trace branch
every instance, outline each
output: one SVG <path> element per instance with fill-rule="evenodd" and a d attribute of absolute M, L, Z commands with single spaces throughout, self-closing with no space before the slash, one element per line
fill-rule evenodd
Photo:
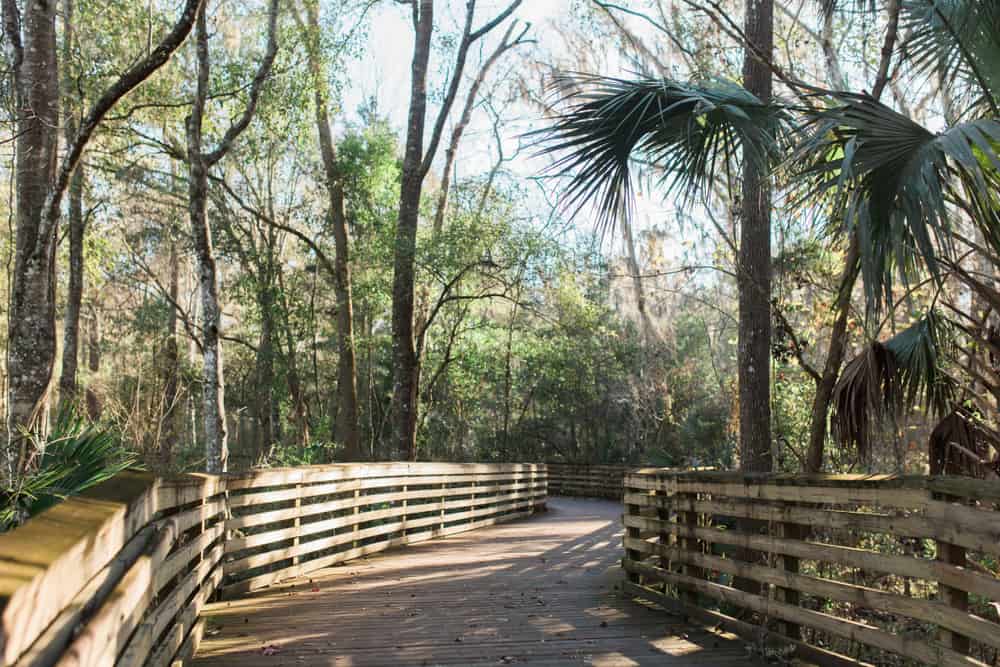
<path fill-rule="evenodd" d="M 510 16 L 517 7 L 521 4 L 522 0 L 515 0 L 503 11 L 482 27 L 474 32 L 471 27 L 474 14 L 476 0 L 467 0 L 466 20 L 461 41 L 457 50 L 455 65 L 445 98 L 439 111 L 432 133 L 430 142 L 425 152 L 420 168 L 421 175 L 426 175 L 430 169 L 439 144 L 444 127 L 456 97 L 470 46 L 476 41 L 483 37 Z"/>
<path fill-rule="evenodd" d="M 436 233 L 440 231 L 442 227 L 449 194 L 451 171 L 461 138 L 471 119 L 471 115 L 480 89 L 489 71 L 500 58 L 508 51 L 520 45 L 535 41 L 523 39 L 531 27 L 528 23 L 515 38 L 510 39 L 517 24 L 516 20 L 510 24 L 501 42 L 482 65 L 467 95 L 459 121 L 454 127 L 446 153 L 445 165 L 442 171 L 442 181 L 434 215 L 433 228 Z"/>
<path fill-rule="evenodd" d="M 880 63 L 872 93 L 874 99 L 879 100 L 889 80 L 889 69 L 897 38 L 901 4 L 900 0 L 889 0 L 887 11 L 888 15 L 888 25 L 881 52 Z"/>
<path fill-rule="evenodd" d="M 261 91 L 268 78 L 278 50 L 277 31 L 277 24 L 279 0 L 271 0 L 268 13 L 268 28 L 267 49 L 265 55 L 258 68 L 253 79 L 246 108 L 240 117 L 226 132 L 216 149 L 204 157 L 206 164 L 212 166 L 225 156 L 231 148 L 233 143 L 247 127 L 255 114 Z"/>
<path fill-rule="evenodd" d="M 59 218 L 63 194 L 87 144 L 106 114 L 126 95 L 143 82 L 169 60 L 174 51 L 182 44 L 191 31 L 203 0 L 186 0 L 184 8 L 176 24 L 151 53 L 127 71 L 99 97 L 81 122 L 76 137 L 67 150 L 54 184 L 47 197 L 42 214 L 42 219 L 33 254 L 38 255 L 48 251 L 46 240 L 50 238 Z M 7 20 L 7 4 L 13 4 L 14 0 L 4 0 L 6 26 Z"/>

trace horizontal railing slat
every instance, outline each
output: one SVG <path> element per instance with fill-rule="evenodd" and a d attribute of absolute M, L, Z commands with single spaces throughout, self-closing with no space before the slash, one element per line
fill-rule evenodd
<path fill-rule="evenodd" d="M 707 603 L 721 611 L 706 610 L 744 633 L 757 632 L 760 625 L 804 655 L 812 642 L 823 641 L 817 649 L 832 651 L 829 662 L 838 664 L 864 646 L 869 655 L 888 652 L 928 665 L 983 665 L 1000 651 L 1000 626 L 989 604 L 1000 602 L 1000 578 L 972 565 L 976 557 L 992 563 L 1000 552 L 1000 515 L 996 483 L 901 475 L 768 475 L 727 472 L 646 469 L 627 472 L 624 479 L 624 567 L 629 576 L 629 593 L 693 610 Z M 798 627 L 812 628 L 815 634 L 801 635 Z M 726 607 L 741 610 L 735 620 Z"/>
<path fill-rule="evenodd" d="M 237 475 L 190 475 L 165 479 L 142 473 L 124 473 L 27 521 L 25 525 L 0 537 L 0 664 L 14 667 L 171 665 L 196 650 L 203 628 L 199 613 L 215 593 L 251 590 L 318 567 L 378 551 L 529 515 L 546 504 L 546 467 L 540 464 L 501 464 L 376 463 L 317 466 L 256 471 Z M 331 546 L 341 550 L 324 555 Z"/>

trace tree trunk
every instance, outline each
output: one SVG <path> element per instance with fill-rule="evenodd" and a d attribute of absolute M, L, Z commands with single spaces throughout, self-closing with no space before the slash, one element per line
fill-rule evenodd
<path fill-rule="evenodd" d="M 771 336 L 771 190 L 768 176 L 763 167 L 746 158 L 743 165 L 743 179 L 738 281 L 739 285 L 739 362 L 740 448 L 741 468 L 746 471 L 769 472 L 772 468 L 770 423 L 771 419 L 770 384 Z M 773 50 L 773 0 L 746 0 L 745 35 L 755 51 L 770 59 Z M 748 45 L 745 54 L 743 72 L 745 88 L 764 102 L 769 102 L 772 95 L 772 78 L 770 68 L 758 58 Z"/>
<path fill-rule="evenodd" d="M 416 18 L 416 36 L 411 71 L 411 91 L 406 144 L 403 163 L 400 202 L 395 240 L 392 303 L 393 358 L 394 362 L 393 407 L 395 458 L 406 460 L 416 460 L 416 427 L 419 375 L 419 365 L 416 353 L 414 335 L 414 293 L 416 238 L 423 178 L 423 142 L 426 111 L 426 80 L 433 24 L 433 0 L 420 0 Z"/>
<path fill-rule="evenodd" d="M 831 331 L 827 355 L 820 381 L 817 385 L 811 411 L 809 441 L 806 456 L 805 473 L 817 473 L 822 470 L 823 456 L 827 435 L 829 406 L 845 354 L 848 340 L 847 325 L 853 288 L 859 274 L 859 245 L 857 233 L 852 232 L 838 293 L 833 308 L 837 315 Z"/>
<path fill-rule="evenodd" d="M 180 411 L 178 403 L 180 370 L 179 362 L 178 319 L 176 304 L 179 296 L 179 257 L 176 241 L 171 241 L 169 264 L 169 295 L 171 303 L 163 355 L 164 390 L 163 395 L 162 432 L 159 457 L 162 469 L 168 470 L 178 443 L 182 424 L 179 419 Z"/>
<path fill-rule="evenodd" d="M 360 429 L 358 413 L 357 368 L 353 319 L 352 286 L 350 266 L 350 241 L 345 210 L 343 180 L 337 165 L 336 150 L 332 139 L 328 114 L 329 97 L 319 50 L 319 23 L 316 2 L 307 2 L 306 6 L 307 22 L 307 52 L 314 90 L 314 101 L 317 131 L 329 202 L 329 217 L 333 230 L 335 249 L 334 268 L 334 287 L 337 304 L 338 356 L 338 370 L 336 438 L 345 448 L 345 461 L 356 461 L 361 459 Z"/>
<path fill-rule="evenodd" d="M 829 406 L 847 348 L 847 322 L 849 317 L 852 292 L 860 272 L 860 243 L 856 227 L 850 231 L 849 243 L 834 309 L 837 314 L 831 332 L 823 374 L 817 386 L 811 411 L 809 443 L 806 454 L 805 471 L 809 473 L 818 473 L 822 469 L 824 449 L 827 435 Z M 890 79 L 890 66 L 897 38 L 900 12 L 900 0 L 889 0 L 887 4 L 887 28 L 883 43 L 878 71 L 872 90 L 872 95 L 876 100 L 880 99 Z M 832 79 L 843 78 L 834 54 L 825 46 Z M 824 23 L 824 41 L 833 30 Z M 947 93 L 945 96 L 947 112 Z M 832 19 L 828 15 L 827 22 Z"/>
<path fill-rule="evenodd" d="M 97 376 L 101 368 L 101 349 L 102 339 L 99 313 L 91 301 L 88 329 L 88 371 L 91 379 L 86 390 L 86 405 L 88 418 L 93 422 L 101 416 L 102 410 L 101 400 L 94 388 L 93 378 Z"/>
<path fill-rule="evenodd" d="M 67 300 L 64 323 L 62 366 L 59 383 L 60 409 L 66 409 L 75 402 L 77 391 L 77 375 L 79 352 L 79 336 L 84 273 L 83 239 L 84 235 L 83 197 L 84 185 L 84 169 L 81 163 L 73 173 L 68 192 L 69 266 Z M 66 74 L 75 39 L 72 0 L 63 0 L 63 39 L 64 75 L 63 90 L 75 99 L 71 90 L 72 82 Z M 72 142 L 76 135 L 77 120 L 75 110 L 69 104 L 64 114 L 66 144 Z"/>
<path fill-rule="evenodd" d="M 208 56 L 208 36 L 205 13 L 203 6 L 198 15 L 196 26 L 196 46 L 198 57 L 197 89 L 191 111 L 186 120 L 189 175 L 189 214 L 197 263 L 202 312 L 203 412 L 206 464 L 207 472 L 217 474 L 227 471 L 228 453 L 228 436 L 224 409 L 225 403 L 222 349 L 220 337 L 221 315 L 218 293 L 218 279 L 211 232 L 207 216 L 208 182 L 208 165 L 203 150 L 202 124 L 208 88 L 209 67 Z"/>
<path fill-rule="evenodd" d="M 26 4 L 24 17 L 20 16 L 17 0 L 2 0 L 5 43 L 14 80 L 16 151 L 17 229 L 14 274 L 9 313 L 8 394 L 8 445 L 3 451 L 0 473 L 10 476 L 27 462 L 23 454 L 30 442 L 21 435 L 24 430 L 41 430 L 40 415 L 45 411 L 55 356 L 55 244 L 62 199 L 87 144 L 106 114 L 117 102 L 169 60 L 174 50 L 183 42 L 193 25 L 201 0 L 187 0 L 179 18 L 167 36 L 104 91 L 83 118 L 57 171 L 56 160 L 59 114 L 59 88 L 55 22 L 56 0 L 35 0 Z"/>
<path fill-rule="evenodd" d="M 260 278 L 264 283 L 258 290 L 258 303 L 261 313 L 261 331 L 257 349 L 255 374 L 256 386 L 256 393 L 254 409 L 258 428 L 255 446 L 255 460 L 267 453 L 275 440 L 273 417 L 274 397 L 274 313 L 275 306 L 273 292 L 275 288 L 269 271 L 261 271 Z"/>
<path fill-rule="evenodd" d="M 219 302 L 217 272 L 211 233 L 207 218 L 207 196 L 208 180 L 207 169 L 200 151 L 200 120 L 189 123 L 189 210 L 198 268 L 202 315 L 203 400 L 206 471 L 217 474 L 226 471 L 228 458 L 228 436 L 224 408 L 225 404 L 222 348 L 220 336 L 221 312 Z"/>
<path fill-rule="evenodd" d="M 3 474 L 8 481 L 28 464 L 29 443 L 21 434 L 45 429 L 39 420 L 46 406 L 56 351 L 55 310 L 55 227 L 42 238 L 44 232 L 43 217 L 47 198 L 55 182 L 59 118 L 59 86 L 56 41 L 56 0 L 30 2 L 22 18 L 23 48 L 20 63 L 15 62 L 16 144 L 15 186 L 16 190 L 16 247 L 9 315 L 8 394 L 8 426 L 10 438 L 3 462 Z M 4 0 L 4 24 L 9 39 L 11 22 L 17 27 L 16 8 L 13 0 Z"/>
<path fill-rule="evenodd" d="M 64 326 L 62 365 L 59 383 L 60 403 L 63 407 L 73 404 L 77 395 L 78 385 L 77 375 L 79 352 L 79 339 L 84 273 L 84 254 L 83 245 L 85 232 L 83 214 L 84 169 L 81 164 L 74 173 L 68 192 L 69 262 L 68 287 Z"/>

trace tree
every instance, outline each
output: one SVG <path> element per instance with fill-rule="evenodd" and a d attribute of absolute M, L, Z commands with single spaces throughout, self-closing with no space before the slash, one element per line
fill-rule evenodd
<path fill-rule="evenodd" d="M 933 0 L 901 2 L 898 22 L 909 36 L 896 46 L 895 3 L 890 3 L 888 24 L 877 81 L 880 91 L 888 83 L 892 50 L 915 76 L 938 77 L 968 104 L 965 116 L 940 133 L 932 132 L 867 93 L 825 91 L 812 85 L 811 105 L 791 106 L 733 95 L 729 83 L 681 84 L 667 80 L 618 81 L 595 77 L 574 79 L 584 90 L 546 134 L 550 150 L 564 152 L 555 168 L 572 176 L 567 192 L 571 204 L 595 199 L 606 221 L 628 211 L 631 191 L 628 159 L 636 151 L 662 167 L 669 183 L 682 191 L 703 193 L 740 150 L 745 162 L 767 158 L 773 170 L 782 147 L 795 142 L 794 159 L 783 171 L 786 186 L 802 191 L 802 206 L 829 214 L 832 223 L 857 236 L 857 260 L 863 280 L 873 342 L 845 368 L 832 394 L 836 432 L 841 441 L 864 449 L 872 443 L 874 425 L 919 403 L 943 417 L 930 447 L 937 470 L 982 470 L 997 459 L 995 383 L 986 377 L 984 350 L 995 350 L 989 319 L 1000 305 L 992 279 L 964 268 L 963 259 L 977 256 L 996 268 L 1000 258 L 996 219 L 998 111 L 995 56 L 1000 50 L 1000 9 L 991 3 L 959 2 L 943 7 Z M 910 327 L 879 343 L 879 317 L 894 313 L 901 300 L 895 290 L 898 278 L 907 292 L 926 282 L 938 285 L 936 305 Z M 944 280 L 955 281 L 988 303 L 987 313 L 967 314 L 949 295 Z M 850 288 L 853 254 L 850 250 L 837 306 L 840 313 Z M 982 243 L 965 235 L 955 219 L 965 219 L 981 235 Z M 805 88 L 771 63 L 771 67 L 793 91 Z M 985 379 L 989 401 L 971 390 Z M 954 370 L 966 379 L 955 383 Z"/>
<path fill-rule="evenodd" d="M 207 471 L 213 473 L 226 472 L 228 458 L 227 429 L 225 413 L 225 389 L 221 337 L 221 314 L 217 269 L 207 208 L 208 198 L 209 171 L 230 151 L 234 143 L 250 123 L 254 115 L 261 92 L 268 78 L 278 50 L 277 31 L 279 0 L 270 0 L 268 12 L 267 47 L 252 80 L 246 105 L 241 115 L 230 125 L 215 148 L 207 151 L 204 147 L 203 126 L 210 82 L 209 37 L 206 16 L 207 0 L 198 13 L 195 38 L 197 59 L 196 90 L 190 112 L 186 119 L 188 176 L 188 204 L 192 235 L 197 259 L 202 309 L 201 346 L 203 361 L 203 395 L 204 429 Z"/>
<path fill-rule="evenodd" d="M 31 462 L 30 440 L 22 436 L 24 432 L 44 430 L 43 416 L 47 405 L 56 349 L 55 322 L 55 245 L 62 200 L 84 150 L 108 112 L 126 95 L 166 63 L 191 31 L 202 0 L 187 0 L 171 30 L 147 53 L 104 90 L 83 116 L 60 161 L 57 157 L 59 117 L 59 76 L 56 36 L 56 2 L 29 3 L 22 17 L 15 0 L 3 0 L 3 27 L 13 72 L 16 113 L 16 145 L 17 237 L 9 318 L 8 393 L 8 444 L 5 449 L 2 474 L 8 480 Z"/>
<path fill-rule="evenodd" d="M 521 0 L 514 0 L 502 11 L 480 28 L 473 30 L 476 0 L 467 0 L 464 26 L 443 101 L 437 115 L 428 146 L 423 147 L 427 106 L 427 74 L 434 23 L 434 0 L 410 0 L 415 39 L 411 70 L 411 86 L 394 254 L 392 323 L 393 345 L 393 414 L 396 457 L 409 460 L 416 459 L 416 436 L 420 375 L 420 364 L 414 325 L 415 301 L 414 297 L 416 244 L 420 204 L 424 180 L 433 163 L 447 119 L 459 89 L 470 47 L 506 20 L 521 5 Z"/>
<path fill-rule="evenodd" d="M 739 248 L 737 277 L 739 289 L 739 355 L 738 374 L 740 426 L 740 469 L 753 472 L 770 472 L 772 468 L 771 441 L 771 378 L 771 230 L 772 192 L 767 167 L 751 160 L 743 160 Z M 745 19 L 746 44 L 744 49 L 743 84 L 749 93 L 766 105 L 771 103 L 773 86 L 770 66 L 773 49 L 773 0 L 746 0 Z"/>
<path fill-rule="evenodd" d="M 327 109 L 330 101 L 320 46 L 320 31 L 317 0 L 305 0 L 306 20 L 302 28 L 312 86 L 316 128 L 328 199 L 328 216 L 333 231 L 335 251 L 333 263 L 334 271 L 334 287 L 337 299 L 338 365 L 337 400 L 337 439 L 344 445 L 346 461 L 355 461 L 361 458 L 360 429 L 358 412 L 357 373 L 354 330 L 354 318 L 350 261 L 350 238 L 347 222 L 343 178 L 340 172 Z"/>

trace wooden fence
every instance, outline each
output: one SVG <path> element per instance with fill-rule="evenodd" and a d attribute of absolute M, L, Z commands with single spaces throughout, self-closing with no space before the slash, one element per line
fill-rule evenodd
<path fill-rule="evenodd" d="M 625 474 L 630 468 L 619 465 L 610 465 L 567 463 L 550 463 L 546 463 L 548 474 L 549 494 L 554 495 L 594 497 L 621 500 Z"/>
<path fill-rule="evenodd" d="M 790 649 L 819 664 L 938 665 L 948 666 L 997 665 L 1000 652 L 1000 579 L 997 575 L 1000 541 L 1000 484 L 970 479 L 852 475 L 824 476 L 747 476 L 736 473 L 685 473 L 662 470 L 638 470 L 625 475 L 625 566 L 628 592 L 757 640 L 761 652 Z"/>
<path fill-rule="evenodd" d="M 527 515 L 545 505 L 546 466 L 525 464 L 346 464 L 259 471 L 235 476 L 192 475 L 167 480 L 129 472 L 46 511 L 0 539 L 0 665 L 21 667 L 169 665 L 194 653 L 202 633 L 199 612 L 213 594 L 234 595 L 358 556 Z"/>

